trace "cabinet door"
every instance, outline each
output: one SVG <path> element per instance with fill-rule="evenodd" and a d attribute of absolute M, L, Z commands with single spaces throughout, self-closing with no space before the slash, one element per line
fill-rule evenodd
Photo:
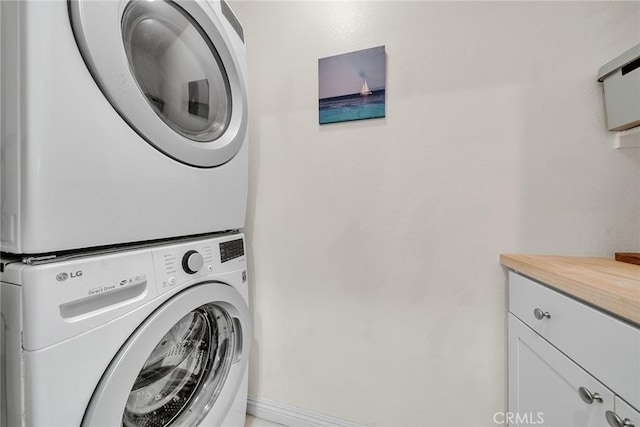
<path fill-rule="evenodd" d="M 607 411 L 606 416 L 608 422 L 611 427 L 640 427 L 640 413 L 617 396 L 616 395 L 614 406 L 616 411 Z"/>
<path fill-rule="evenodd" d="M 540 425 L 569 427 L 606 426 L 605 412 L 614 408 L 614 396 L 612 392 L 510 313 L 508 322 L 509 332 L 509 413 L 507 419 L 510 425 Z"/>

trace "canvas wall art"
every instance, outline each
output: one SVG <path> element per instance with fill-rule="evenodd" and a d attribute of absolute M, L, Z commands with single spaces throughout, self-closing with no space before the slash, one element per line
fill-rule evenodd
<path fill-rule="evenodd" d="M 319 124 L 323 124 L 385 117 L 385 95 L 386 69 L 385 46 L 376 47 L 319 59 L 318 63 L 319 89 Z"/>

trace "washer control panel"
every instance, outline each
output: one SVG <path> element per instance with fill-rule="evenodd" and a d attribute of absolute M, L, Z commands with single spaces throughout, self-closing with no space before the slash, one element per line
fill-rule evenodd
<path fill-rule="evenodd" d="M 220 274 L 246 268 L 246 262 L 243 238 L 235 235 L 201 241 L 184 243 L 163 248 L 157 248 L 153 250 L 153 256 L 156 275 L 157 288 L 161 294 L 187 282 L 191 282 L 195 279 L 205 280 L 209 275 Z"/>
<path fill-rule="evenodd" d="M 38 265 L 28 265 L 17 262 L 6 264 L 2 275 L 3 282 L 22 286 L 22 304 L 38 316 L 39 322 L 24 322 L 22 344 L 25 350 L 35 351 L 66 340 L 127 314 L 148 303 L 162 294 L 179 290 L 199 282 L 218 281 L 234 285 L 244 285 L 242 292 L 247 292 L 246 259 L 242 234 L 238 233 L 198 240 L 188 240 L 171 244 L 73 257 Z"/>

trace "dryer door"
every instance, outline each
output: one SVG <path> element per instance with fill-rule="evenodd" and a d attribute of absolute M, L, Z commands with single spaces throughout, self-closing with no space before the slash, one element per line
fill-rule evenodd
<path fill-rule="evenodd" d="M 229 161 L 239 150 L 247 133 L 247 110 L 245 80 L 246 59 L 243 42 L 228 20 L 230 9 L 226 8 L 224 14 L 220 4 L 198 3 L 193 0 L 118 1 L 108 0 L 69 0 L 70 17 L 76 40 L 86 64 L 100 89 L 123 119 L 144 139 L 162 152 L 183 163 L 198 167 L 214 167 Z"/>
<path fill-rule="evenodd" d="M 249 353 L 250 327 L 248 309 L 240 294 L 230 286 L 215 282 L 206 282 L 189 288 L 173 297 L 149 316 L 123 346 L 111 363 L 93 395 L 81 426 L 154 426 L 196 426 L 206 420 L 206 425 L 221 425 L 235 399 L 246 369 Z"/>

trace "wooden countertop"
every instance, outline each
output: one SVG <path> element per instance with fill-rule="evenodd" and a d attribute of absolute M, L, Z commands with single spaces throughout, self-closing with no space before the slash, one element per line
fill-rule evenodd
<path fill-rule="evenodd" d="M 612 258 L 535 255 L 503 254 L 499 257 L 501 264 L 522 274 L 539 281 L 636 324 L 640 326 L 640 266 L 617 261 Z"/>

